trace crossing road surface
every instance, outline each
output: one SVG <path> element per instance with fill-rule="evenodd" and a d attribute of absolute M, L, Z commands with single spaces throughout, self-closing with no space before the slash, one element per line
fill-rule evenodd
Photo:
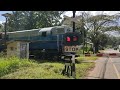
<path fill-rule="evenodd" d="M 88 76 L 87 75 L 86 79 L 120 79 L 120 57 L 116 56 L 113 57 L 109 56 L 107 57 L 103 57 L 99 58 L 96 62 L 95 68 L 91 71 L 90 72 Z M 108 49 L 103 52 L 105 53 L 120 53 L 119 50 Z"/>

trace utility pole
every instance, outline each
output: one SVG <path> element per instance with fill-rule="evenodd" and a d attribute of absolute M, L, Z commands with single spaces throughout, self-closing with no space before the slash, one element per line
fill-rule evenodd
<path fill-rule="evenodd" d="M 65 58 L 64 59 L 65 59 L 65 69 L 62 72 L 63 75 L 67 74 L 68 76 L 72 76 L 73 78 L 76 79 L 76 70 L 75 70 L 76 68 L 75 68 L 75 52 L 72 51 L 69 51 L 69 53 L 68 52 L 66 53 L 66 51 L 64 52 L 65 53 Z M 66 33 L 67 36 L 70 38 L 72 37 L 73 38 L 76 37 L 76 35 L 75 35 L 75 22 L 73 21 L 73 33 Z M 75 18 L 75 13 L 76 11 L 73 11 L 73 20 Z M 65 45 L 68 45 L 68 48 L 69 46 L 67 42 Z M 71 45 L 70 47 L 75 45 Z M 68 35 L 67 34 L 70 34 L 70 36 Z M 65 40 L 65 42 L 67 41 Z M 68 60 L 68 59 L 70 59 Z M 72 35 L 72 36 L 71 35 Z M 78 37 L 78 36 L 77 36 Z M 71 41 L 70 41 L 71 42 Z M 76 44 L 77 45 L 77 44 Z M 68 51 L 68 50 L 67 51 Z"/>
<path fill-rule="evenodd" d="M 10 15 L 12 14 L 6 13 L 1 15 L 4 16 L 6 20 L 4 28 L 5 29 L 4 32 L 5 32 L 4 36 L 4 40 L 5 48 L 7 46 L 6 41 L 7 43 L 7 27 L 8 17 L 12 16 Z"/>
<path fill-rule="evenodd" d="M 75 22 L 73 22 L 73 32 L 75 32 Z M 73 18 L 75 18 L 75 15 L 76 11 L 73 11 Z"/>
<path fill-rule="evenodd" d="M 71 68 L 72 70 L 72 74 L 73 78 L 76 78 L 76 74 L 75 71 L 76 73 L 75 66 L 75 55 L 72 55 L 71 61 L 72 59 L 72 64 Z M 75 32 L 75 22 L 73 22 L 73 32 Z M 75 18 L 75 15 L 76 11 L 73 11 L 73 18 Z"/>
<path fill-rule="evenodd" d="M 4 16 L 6 20 L 4 28 L 4 34 L 5 32 L 4 37 L 4 43 L 6 47 L 6 41 L 7 31 L 6 33 L 7 25 L 8 17 L 6 15 L 8 14 L 2 14 L 2 16 Z"/>
<path fill-rule="evenodd" d="M 83 12 L 82 14 L 82 25 L 83 37 L 83 55 L 84 53 L 85 42 L 85 40 L 84 37 L 85 39 L 84 35 L 85 33 L 83 23 Z"/>

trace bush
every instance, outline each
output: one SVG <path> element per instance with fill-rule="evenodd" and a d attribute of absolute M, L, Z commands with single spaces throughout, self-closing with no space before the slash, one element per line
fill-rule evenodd
<path fill-rule="evenodd" d="M 20 67 L 28 67 L 34 64 L 33 62 L 26 59 L 23 60 L 15 57 L 10 57 L 12 58 L 1 58 L 0 61 L 0 77 L 15 71 Z"/>
<path fill-rule="evenodd" d="M 4 57 L 2 58 L 6 57 L 6 53 L 2 51 L 1 53 L 0 51 L 0 57 Z"/>
<path fill-rule="evenodd" d="M 63 68 L 64 70 L 64 63 L 54 62 L 45 62 L 40 63 L 33 61 L 25 59 L 21 59 L 14 57 L 10 57 L 12 58 L 0 58 L 0 78 L 3 79 L 72 79 L 72 77 L 63 76 L 62 73 L 61 75 Z M 94 64 L 92 63 L 76 63 L 76 78 L 82 78 L 86 75 L 87 71 L 88 70 L 90 70 L 88 69 L 94 66 Z"/>

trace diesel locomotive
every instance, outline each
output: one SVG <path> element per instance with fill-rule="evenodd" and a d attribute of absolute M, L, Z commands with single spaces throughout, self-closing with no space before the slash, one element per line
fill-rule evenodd
<path fill-rule="evenodd" d="M 29 45 L 30 56 L 33 56 L 37 58 L 41 58 L 52 59 L 60 58 L 63 53 L 63 38 L 66 32 L 67 33 L 73 32 L 73 29 L 71 27 L 65 26 L 55 26 L 53 27 L 42 28 L 36 29 L 27 30 L 17 31 L 11 32 L 7 32 L 7 41 L 13 40 L 28 41 L 30 42 Z M 4 33 L 1 33 L 0 36 L 0 40 L 2 41 L 4 37 Z M 4 44 L 3 46 L 1 42 L 0 45 L 0 50 L 2 50 L 5 48 Z"/>

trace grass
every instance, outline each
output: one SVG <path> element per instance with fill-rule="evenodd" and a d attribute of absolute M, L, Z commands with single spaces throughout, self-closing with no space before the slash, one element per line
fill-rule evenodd
<path fill-rule="evenodd" d="M 89 57 L 77 57 L 78 60 L 97 60 L 99 58 L 96 56 L 93 56 Z"/>
<path fill-rule="evenodd" d="M 89 70 L 93 68 L 95 65 L 95 63 L 83 63 L 79 64 L 76 64 L 76 78 L 78 79 L 82 79 L 87 76 Z"/>
<path fill-rule="evenodd" d="M 28 67 L 24 68 L 21 68 L 15 72 L 4 76 L 1 78 L 3 78 L 7 79 L 5 78 L 10 79 L 12 78 L 13 79 L 68 79 L 68 77 L 61 75 L 61 73 L 63 65 L 61 64 L 56 63 L 58 64 L 53 63 L 55 64 L 46 63 L 42 63 L 44 64 L 40 64 L 40 65 L 27 68 Z"/>
<path fill-rule="evenodd" d="M 98 57 L 96 56 L 84 57 L 86 56 L 83 56 L 75 58 L 77 59 L 76 62 L 79 63 L 85 60 L 86 61 L 94 61 L 98 59 Z"/>
<path fill-rule="evenodd" d="M 25 59 L 23 60 L 19 59 L 15 57 L 10 58 L 9 59 L 7 58 L 0 58 L 0 77 L 15 71 L 20 67 L 28 67 L 34 64 L 33 62 L 32 64 L 32 62 Z"/>
<path fill-rule="evenodd" d="M 53 61 L 49 62 L 45 61 L 38 62 L 33 60 L 21 59 L 14 57 L 10 58 L 0 58 L 0 78 L 3 79 L 72 79 L 72 77 L 69 78 L 69 77 L 61 75 L 61 73 L 64 67 L 64 63 L 62 62 L 51 62 Z M 77 63 L 76 66 L 76 77 L 77 79 L 84 78 L 87 74 L 87 72 L 89 69 L 94 67 L 94 63 Z"/>

